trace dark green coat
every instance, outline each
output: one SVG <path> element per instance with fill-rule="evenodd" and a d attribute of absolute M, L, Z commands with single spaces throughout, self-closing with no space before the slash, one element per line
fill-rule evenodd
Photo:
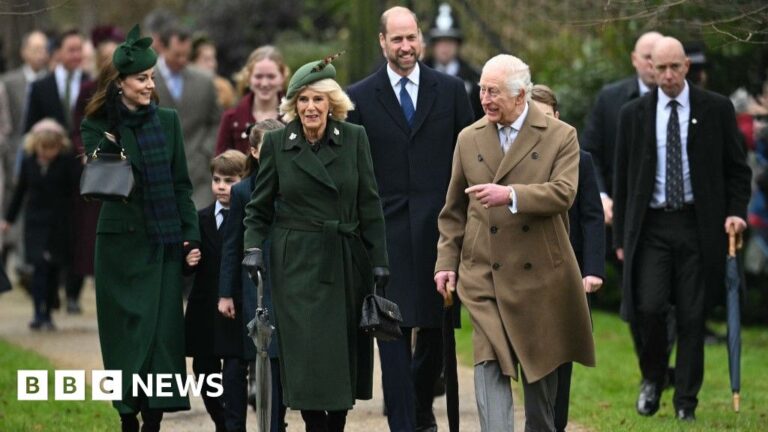
<path fill-rule="evenodd" d="M 293 409 L 338 410 L 352 408 L 355 399 L 370 399 L 372 390 L 372 339 L 359 330 L 362 297 L 372 290 L 372 266 L 387 267 L 384 221 L 371 161 L 369 145 L 364 129 L 360 126 L 329 120 L 326 133 L 329 138 L 317 153 L 312 152 L 303 137 L 300 124 L 297 119 L 282 129 L 266 134 L 261 152 L 260 169 L 251 201 L 246 207 L 244 248 L 261 247 L 271 228 L 270 268 L 276 319 L 280 335 L 279 346 L 285 404 Z"/>
<path fill-rule="evenodd" d="M 103 360 L 105 369 L 123 371 L 123 401 L 113 403 L 120 413 L 134 413 L 139 410 L 138 401 L 131 396 L 131 377 L 133 373 L 146 374 L 169 373 L 186 375 L 182 287 L 182 258 L 166 256 L 162 250 L 151 245 L 147 236 L 144 218 L 142 183 L 142 165 L 135 134 L 123 126 L 120 130 L 122 144 L 133 167 L 135 186 L 128 202 L 104 202 L 99 216 L 95 254 L 95 278 L 98 325 Z M 157 112 L 164 131 L 184 240 L 199 242 L 200 237 L 196 212 L 191 197 L 192 187 L 188 176 L 182 136 L 178 116 L 174 110 L 159 108 Z M 83 142 L 87 152 L 91 153 L 102 139 L 107 122 L 97 118 L 84 120 L 81 127 Z M 174 397 L 149 398 L 149 407 L 168 411 L 189 409 L 189 399 L 178 395 L 174 386 Z"/>

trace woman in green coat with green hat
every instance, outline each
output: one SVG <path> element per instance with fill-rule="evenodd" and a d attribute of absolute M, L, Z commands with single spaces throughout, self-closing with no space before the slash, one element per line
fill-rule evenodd
<path fill-rule="evenodd" d="M 372 289 L 374 283 L 383 288 L 389 276 L 385 240 L 384 219 L 375 181 L 367 137 L 363 128 L 344 121 L 352 103 L 336 82 L 334 67 L 326 60 L 306 64 L 293 75 L 281 107 L 283 118 L 289 122 L 285 128 L 267 133 L 262 146 L 259 171 L 251 201 L 246 207 L 244 247 L 246 251 L 244 266 L 264 270 L 261 249 L 267 236 L 271 238 L 270 267 L 276 323 L 280 333 L 279 346 L 285 406 L 301 411 L 308 431 L 343 431 L 347 413 L 357 399 L 370 399 L 372 391 L 372 339 L 359 329 L 362 300 Z"/>
<path fill-rule="evenodd" d="M 100 76 L 97 91 L 86 109 L 86 118 L 80 126 L 86 153 L 91 154 L 98 148 L 106 152 L 119 152 L 122 147 L 132 166 L 135 184 L 127 201 L 104 201 L 98 219 L 95 258 L 95 278 L 98 324 L 104 369 L 122 371 L 122 399 L 112 403 L 120 414 L 123 431 L 139 431 L 137 413 L 142 412 L 142 432 L 159 430 L 163 412 L 189 409 L 189 398 L 180 395 L 175 385 L 170 387 L 171 397 L 133 393 L 132 378 L 135 373 L 146 382 L 150 374 L 179 374 L 186 379 L 182 290 L 183 286 L 182 269 L 184 246 L 200 242 L 195 208 L 191 199 L 192 186 L 188 176 L 179 119 L 175 111 L 156 107 L 154 91 L 153 72 L 157 56 L 151 48 L 151 38 L 141 38 L 137 25 L 115 52 L 111 64 Z"/>

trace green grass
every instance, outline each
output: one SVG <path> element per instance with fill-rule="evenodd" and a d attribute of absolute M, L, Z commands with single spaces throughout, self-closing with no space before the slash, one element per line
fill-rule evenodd
<path fill-rule="evenodd" d="M 639 387 L 640 375 L 627 325 L 616 315 L 594 310 L 593 317 L 595 330 L 594 335 L 597 353 L 597 368 L 586 368 L 576 364 L 574 368 L 571 391 L 570 420 L 597 432 L 632 431 L 664 432 L 669 431 L 768 431 L 768 380 L 764 379 L 768 360 L 768 331 L 760 327 L 742 329 L 742 367 L 741 412 L 737 414 L 731 411 L 731 393 L 728 374 L 727 349 L 725 345 L 707 346 L 705 356 L 705 375 L 702 389 L 699 394 L 699 405 L 696 412 L 697 420 L 694 424 L 682 424 L 674 418 L 671 389 L 664 392 L 660 411 L 654 417 L 640 417 L 635 410 L 635 401 Z M 471 330 L 468 317 L 464 311 L 462 329 L 456 333 L 457 345 L 460 362 L 472 365 L 471 346 Z M 717 332 L 725 332 L 724 326 L 716 326 Z"/>
<path fill-rule="evenodd" d="M 60 432 L 97 432 L 119 430 L 119 417 L 109 403 L 90 400 L 90 390 L 86 388 L 86 401 L 53 401 L 53 365 L 41 356 L 19 348 L 0 339 L 0 389 L 0 431 L 19 432 L 55 431 Z M 17 401 L 17 371 L 21 369 L 49 370 L 49 401 Z"/>

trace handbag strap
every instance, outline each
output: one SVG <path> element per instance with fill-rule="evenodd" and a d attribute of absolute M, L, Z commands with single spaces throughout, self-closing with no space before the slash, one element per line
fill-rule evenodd
<path fill-rule="evenodd" d="M 98 155 L 101 150 L 101 145 L 105 140 L 109 141 L 115 145 L 120 149 L 120 154 L 121 160 L 127 159 L 124 148 L 118 141 L 114 135 L 106 131 L 105 130 L 104 136 L 99 142 L 94 150 L 90 155 L 92 160 L 98 159 Z"/>
<path fill-rule="evenodd" d="M 373 288 L 373 294 L 375 295 L 379 295 L 377 292 L 377 287 L 375 282 L 374 281 Z M 386 298 L 385 291 L 386 290 L 382 287 L 380 296 Z"/>

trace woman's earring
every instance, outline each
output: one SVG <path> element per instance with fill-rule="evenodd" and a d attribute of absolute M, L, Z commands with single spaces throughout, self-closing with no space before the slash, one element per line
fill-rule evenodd
<path fill-rule="evenodd" d="M 118 88 L 118 95 L 122 95 L 123 93 L 122 88 Z"/>

